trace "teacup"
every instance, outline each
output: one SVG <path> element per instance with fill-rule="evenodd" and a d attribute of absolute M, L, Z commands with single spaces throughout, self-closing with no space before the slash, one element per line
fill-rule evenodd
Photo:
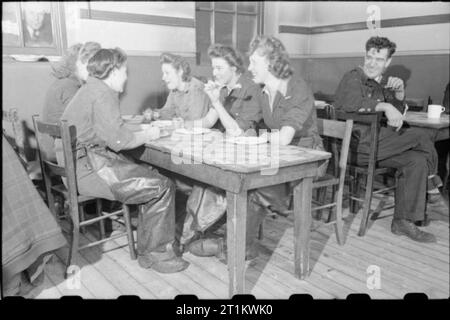
<path fill-rule="evenodd" d="M 428 112 L 427 114 L 428 118 L 432 119 L 436 119 L 440 118 L 441 113 L 445 111 L 445 109 L 443 106 L 439 105 L 435 105 L 431 104 L 433 105 L 428 105 Z"/>

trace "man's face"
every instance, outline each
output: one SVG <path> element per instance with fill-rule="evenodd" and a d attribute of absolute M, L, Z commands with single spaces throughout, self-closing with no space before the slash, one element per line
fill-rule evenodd
<path fill-rule="evenodd" d="M 223 58 L 217 58 L 212 58 L 211 60 L 213 72 L 214 80 L 221 84 L 222 85 L 228 85 L 236 74 L 236 69 L 235 67 L 231 67 Z"/>
<path fill-rule="evenodd" d="M 391 58 L 388 58 L 388 49 L 384 48 L 379 50 L 375 48 L 371 48 L 366 54 L 364 61 L 364 72 L 368 78 L 372 79 L 376 79 L 378 77 L 382 75 L 382 74 L 389 65 L 391 61 Z"/>
<path fill-rule="evenodd" d="M 39 30 L 41 27 L 43 23 L 44 19 L 45 11 L 39 10 L 36 8 L 27 8 L 25 11 L 25 19 L 28 26 L 35 30 Z"/>

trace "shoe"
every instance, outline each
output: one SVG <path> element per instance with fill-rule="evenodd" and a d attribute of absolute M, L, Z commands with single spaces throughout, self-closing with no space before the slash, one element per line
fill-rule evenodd
<path fill-rule="evenodd" d="M 416 221 L 413 223 L 417 226 L 422 227 L 430 226 L 429 225 L 431 221 L 431 219 L 429 219 L 427 214 L 425 214 L 425 216 L 424 220 Z"/>
<path fill-rule="evenodd" d="M 400 235 L 405 235 L 415 241 L 426 243 L 431 243 L 436 242 L 436 237 L 432 234 L 421 230 L 413 223 L 407 220 L 403 219 L 393 219 L 392 221 L 391 230 L 393 234 Z"/>
<path fill-rule="evenodd" d="M 187 251 L 197 256 L 202 257 L 206 257 L 215 256 L 219 258 L 220 256 L 224 255 L 225 249 L 225 242 L 223 238 L 206 238 L 202 239 L 196 240 L 189 244 Z"/>
<path fill-rule="evenodd" d="M 191 243 L 188 250 L 193 254 L 197 256 L 204 257 L 214 256 L 226 263 L 227 261 L 227 249 L 225 240 L 222 238 L 208 238 L 195 241 Z M 258 257 L 258 251 L 257 246 L 253 245 L 246 249 L 246 255 L 245 260 L 249 261 L 254 259 Z"/>
<path fill-rule="evenodd" d="M 434 193 L 432 194 L 427 194 L 426 212 L 427 214 L 436 213 L 440 215 L 447 216 L 449 215 L 449 207 L 443 197 L 440 193 Z"/>
<path fill-rule="evenodd" d="M 138 263 L 141 267 L 146 269 L 151 268 L 160 273 L 174 273 L 179 272 L 185 270 L 189 266 L 189 262 L 185 261 L 181 257 L 177 257 L 173 252 L 165 252 L 163 253 L 153 252 L 138 256 Z"/>

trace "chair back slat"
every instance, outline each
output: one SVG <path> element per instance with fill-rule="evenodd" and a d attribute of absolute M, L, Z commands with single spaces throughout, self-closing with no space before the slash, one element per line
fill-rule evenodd
<path fill-rule="evenodd" d="M 319 134 L 325 136 L 338 138 L 342 139 L 345 135 L 346 126 L 346 122 L 342 121 L 323 119 L 318 118 L 320 119 L 317 119 L 317 124 L 319 132 Z"/>
<path fill-rule="evenodd" d="M 45 165 L 45 169 L 51 174 L 58 176 L 66 177 L 67 176 L 65 168 L 49 161 L 45 160 L 44 161 Z"/>
<path fill-rule="evenodd" d="M 44 174 L 44 182 L 46 186 L 47 196 L 51 191 L 51 176 L 59 176 L 67 179 L 65 183 L 68 189 L 69 196 L 67 200 L 71 203 L 68 204 L 77 209 L 77 202 L 78 193 L 76 177 L 76 162 L 74 148 L 76 144 L 76 130 L 74 126 L 69 126 L 67 122 L 63 120 L 58 123 L 48 123 L 40 121 L 38 115 L 34 115 L 33 120 L 39 154 L 39 158 L 42 171 Z M 42 144 L 44 135 L 50 136 L 56 139 L 61 139 L 64 158 L 64 165 L 62 166 L 47 159 L 46 159 L 43 151 L 40 147 Z"/>

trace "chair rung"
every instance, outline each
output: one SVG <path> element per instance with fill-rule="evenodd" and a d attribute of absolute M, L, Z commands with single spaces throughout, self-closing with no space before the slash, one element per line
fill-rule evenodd
<path fill-rule="evenodd" d="M 377 194 L 385 192 L 392 190 L 395 190 L 395 187 L 387 187 L 385 188 L 384 188 L 373 191 L 373 194 Z"/>
<path fill-rule="evenodd" d="M 324 209 L 336 206 L 336 202 L 334 202 L 329 204 L 323 205 L 316 207 L 311 208 L 311 211 L 321 210 Z"/>
<path fill-rule="evenodd" d="M 352 196 L 350 196 L 351 199 L 356 201 L 363 202 L 366 200 L 362 199 Z"/>
<path fill-rule="evenodd" d="M 120 237 L 127 236 L 127 234 L 128 233 L 124 232 L 109 237 L 98 241 L 92 242 L 84 246 L 79 247 L 78 250 L 81 250 L 98 245 L 110 240 L 112 240 Z"/>
<path fill-rule="evenodd" d="M 80 222 L 79 226 L 83 226 L 87 225 L 92 224 L 101 220 L 108 219 L 106 218 L 111 218 L 112 216 L 116 216 L 123 212 L 120 210 L 118 211 L 106 214 L 102 212 L 102 216 L 94 218 Z"/>

